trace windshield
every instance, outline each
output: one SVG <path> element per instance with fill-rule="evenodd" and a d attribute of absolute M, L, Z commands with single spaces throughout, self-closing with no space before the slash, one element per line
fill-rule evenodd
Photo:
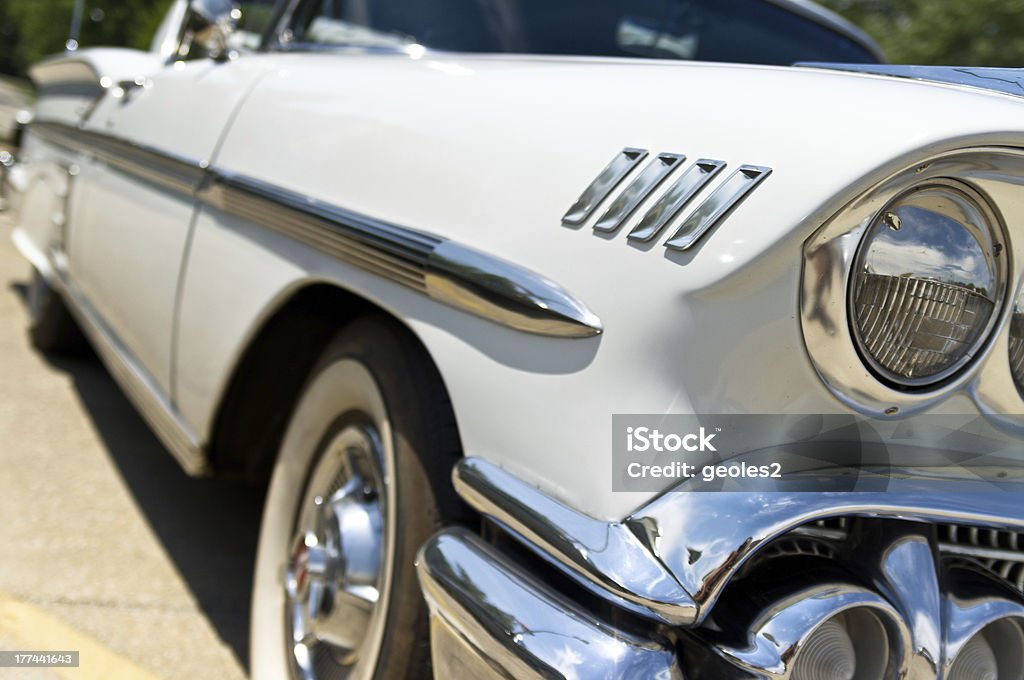
<path fill-rule="evenodd" d="M 375 47 L 417 44 L 436 49 L 469 52 L 506 52 L 540 54 L 642 57 L 787 65 L 800 61 L 871 63 L 879 61 L 868 48 L 828 26 L 764 0 L 303 0 L 292 18 L 285 40 L 293 45 L 353 45 Z"/>

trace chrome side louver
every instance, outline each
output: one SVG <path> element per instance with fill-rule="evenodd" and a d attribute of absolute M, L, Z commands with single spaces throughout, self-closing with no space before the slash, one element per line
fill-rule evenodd
<path fill-rule="evenodd" d="M 685 156 L 677 154 L 663 153 L 658 155 L 618 197 L 595 225 L 594 229 L 598 231 L 615 232 L 622 224 L 636 209 L 671 173 L 676 167 L 685 161 Z"/>
<path fill-rule="evenodd" d="M 669 224 L 676 222 L 685 209 L 727 165 L 725 161 L 703 158 L 698 159 L 690 166 L 654 200 L 658 188 L 679 168 L 686 166 L 686 155 L 661 151 L 648 162 L 639 175 L 620 192 L 593 226 L 595 232 L 612 233 L 624 226 L 646 201 L 654 201 L 629 232 L 628 237 L 633 242 L 648 242 L 657 238 Z M 674 250 L 687 250 L 721 221 L 761 182 L 772 172 L 771 168 L 754 165 L 742 165 L 689 213 L 664 246 Z M 573 227 L 582 226 L 635 169 L 641 166 L 648 157 L 648 150 L 628 147 L 617 154 L 580 196 L 562 218 L 562 224 Z"/>
<path fill-rule="evenodd" d="M 620 183 L 637 166 L 649 155 L 646 149 L 626 148 L 616 155 L 580 196 L 563 217 L 563 223 L 569 225 L 579 225 L 584 223 L 598 206 Z"/>

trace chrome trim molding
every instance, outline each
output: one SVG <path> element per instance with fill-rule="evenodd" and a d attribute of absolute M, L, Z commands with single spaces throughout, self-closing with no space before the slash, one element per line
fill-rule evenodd
<path fill-rule="evenodd" d="M 981 412 L 1000 426 L 1019 432 L 1024 430 L 1024 421 L 1017 414 L 1024 413 L 1024 400 L 1014 385 L 1009 360 L 1011 304 L 1004 304 L 996 314 L 989 335 L 968 365 L 944 381 L 915 390 L 897 389 L 882 381 L 864 363 L 852 333 L 848 305 L 852 275 L 859 246 L 880 212 L 896 197 L 915 186 L 955 179 L 968 186 L 984 200 L 1005 243 L 999 245 L 1011 273 L 1005 296 L 1010 300 L 1022 284 L 1021 270 L 1015 264 L 1024 261 L 1024 239 L 1016 238 L 1008 226 L 1024 220 L 1024 207 L 1019 188 L 1024 178 L 1024 152 L 1012 148 L 983 147 L 951 151 L 926 158 L 899 170 L 868 189 L 837 212 L 805 242 L 800 301 L 801 324 L 808 354 L 821 379 L 839 400 L 860 413 L 873 416 L 907 415 L 926 409 L 957 392 L 972 400 Z"/>
<path fill-rule="evenodd" d="M 665 244 L 668 249 L 685 250 L 689 248 L 740 203 L 746 196 L 772 172 L 771 168 L 751 165 L 742 165 L 731 175 L 707 198 L 700 204 Z"/>
<path fill-rule="evenodd" d="M 647 619 L 684 626 L 701 625 L 734 575 L 767 543 L 795 528 L 824 519 L 847 517 L 902 519 L 1024 531 L 1024 516 L 1020 511 L 1020 493 L 1024 493 L 1024 482 L 1008 482 L 1005 493 L 965 493 L 971 486 L 955 480 L 937 480 L 934 488 L 923 489 L 911 481 L 903 488 L 895 481 L 888 492 L 756 493 L 738 492 L 666 493 L 620 522 L 604 522 L 573 510 L 493 464 L 478 458 L 465 458 L 452 472 L 457 493 L 470 505 L 590 591 L 612 603 Z"/>
<path fill-rule="evenodd" d="M 525 544 L 589 590 L 641 616 L 676 625 L 689 625 L 697 614 L 693 600 L 653 554 L 644 547 L 626 525 L 593 519 L 558 502 L 487 461 L 471 457 L 458 462 L 452 474 L 456 490 L 467 503 L 522 539 Z"/>
<path fill-rule="evenodd" d="M 183 195 L 191 195 L 198 189 L 205 177 L 208 163 L 204 160 L 191 160 L 107 135 L 74 127 L 61 123 L 34 120 L 29 127 L 30 132 L 45 140 L 76 152 L 91 155 L 107 163 L 112 167 L 127 174 Z"/>
<path fill-rule="evenodd" d="M 554 337 L 579 338 L 597 335 L 603 331 L 600 319 L 583 304 L 554 282 L 536 273 L 509 262 L 433 235 L 380 221 L 257 180 L 216 171 L 200 192 L 200 198 L 205 204 L 300 241 L 371 273 L 426 295 L 437 301 L 520 331 Z"/>
<path fill-rule="evenodd" d="M 261 181 L 218 171 L 199 193 L 200 200 L 208 206 L 302 242 L 367 271 L 422 293 L 426 293 L 423 266 L 441 239 L 367 218 Z"/>
<path fill-rule="evenodd" d="M 666 192 L 647 213 L 637 226 L 628 234 L 628 238 L 635 241 L 646 242 L 656 238 L 667 224 L 678 215 L 685 205 L 705 187 L 727 164 L 723 161 L 708 159 L 698 159 Z"/>
<path fill-rule="evenodd" d="M 1024 70 L 1017 68 L 949 66 L 929 66 L 870 64 L 845 64 L 810 62 L 800 62 L 796 66 L 818 69 L 861 73 L 952 85 L 997 92 L 1018 97 L 1024 97 Z"/>
<path fill-rule="evenodd" d="M 664 640 L 643 638 L 608 625 L 549 588 L 464 529 L 448 529 L 428 541 L 419 552 L 417 565 L 421 586 L 431 612 L 431 641 L 435 678 L 477 678 L 487 680 L 570 678 L 589 680 L 624 678 L 649 678 L 653 680 L 683 680 L 672 644 Z"/>
<path fill-rule="evenodd" d="M 209 168 L 207 161 L 182 158 L 138 144 L 59 123 L 34 122 L 30 132 L 75 152 L 93 155 L 121 171 L 179 194 L 197 197 L 203 203 L 299 241 L 371 273 L 425 295 L 441 303 L 523 332 L 553 337 L 581 338 L 599 335 L 603 329 L 600 319 L 585 305 L 558 284 L 537 273 L 507 261 L 427 233 L 383 222 L 255 179 Z"/>
<path fill-rule="evenodd" d="M 425 267 L 427 294 L 433 299 L 517 330 L 553 337 L 580 338 L 598 335 L 603 331 L 602 321 L 580 301 L 556 283 L 537 273 L 449 240 L 444 240 L 433 249 Z"/>
<path fill-rule="evenodd" d="M 595 210 L 633 169 L 637 167 L 648 155 L 647 150 L 627 147 L 617 154 L 585 190 L 565 214 L 562 219 L 563 224 L 575 226 L 583 224 Z"/>
<path fill-rule="evenodd" d="M 594 226 L 594 230 L 604 232 L 614 232 L 627 220 L 641 203 L 671 174 L 673 170 L 684 162 L 686 157 L 680 154 L 666 153 L 659 153 L 655 158 L 625 190 L 613 201 L 611 205 Z"/>

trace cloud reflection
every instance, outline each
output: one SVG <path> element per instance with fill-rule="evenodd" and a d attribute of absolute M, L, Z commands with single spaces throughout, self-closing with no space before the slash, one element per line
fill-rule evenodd
<path fill-rule="evenodd" d="M 901 228 L 896 231 L 883 224 L 876 227 L 876 235 L 864 260 L 865 270 L 871 273 L 894 276 L 911 276 L 967 286 L 986 292 L 994 290 L 994 274 L 992 266 L 983 247 L 968 229 L 951 216 L 915 205 L 901 205 L 894 210 L 900 220 Z M 970 220 L 970 215 L 961 215 Z"/>

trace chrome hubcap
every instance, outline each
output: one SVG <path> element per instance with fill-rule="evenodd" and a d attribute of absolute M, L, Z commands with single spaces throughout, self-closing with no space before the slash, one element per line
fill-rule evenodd
<path fill-rule="evenodd" d="M 383 451 L 377 431 L 370 425 L 349 425 L 331 440 L 313 469 L 299 514 L 284 581 L 295 667 L 302 680 L 367 677 L 376 663 L 377 639 L 383 616 L 382 592 L 386 592 L 387 570 L 386 492 Z"/>

